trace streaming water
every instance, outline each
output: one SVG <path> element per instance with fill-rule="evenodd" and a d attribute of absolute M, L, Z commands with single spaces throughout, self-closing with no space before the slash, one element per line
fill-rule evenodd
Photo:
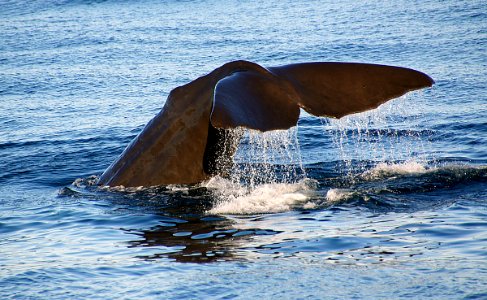
<path fill-rule="evenodd" d="M 340 155 L 342 171 L 351 176 L 358 172 L 364 172 L 372 165 L 382 164 L 386 162 L 396 162 L 401 164 L 406 161 L 416 164 L 425 165 L 435 164 L 432 154 L 432 149 L 430 139 L 430 133 L 413 120 L 421 119 L 422 112 L 414 109 L 407 109 L 411 103 L 404 96 L 394 101 L 386 103 L 379 109 L 359 114 L 352 115 L 339 119 L 326 119 L 322 120 L 325 131 L 333 137 L 333 142 Z M 414 99 L 412 95 L 408 95 L 409 99 Z M 420 94 L 416 93 L 416 99 Z"/>
<path fill-rule="evenodd" d="M 297 126 L 287 130 L 279 130 L 262 133 L 257 131 L 245 130 L 245 134 L 234 159 L 235 166 L 231 176 L 231 180 L 237 182 L 243 182 L 252 189 L 260 184 L 279 183 L 292 183 L 305 177 L 304 168 L 302 162 L 297 133 Z"/>

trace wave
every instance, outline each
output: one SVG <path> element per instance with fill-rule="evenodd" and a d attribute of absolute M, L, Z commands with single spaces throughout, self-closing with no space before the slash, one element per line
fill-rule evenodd
<path fill-rule="evenodd" d="M 429 180 L 438 180 L 439 182 L 448 183 L 465 180 L 474 180 L 478 179 L 482 180 L 487 174 L 487 166 L 481 165 L 476 166 L 472 165 L 454 163 L 443 164 L 435 163 L 431 164 L 424 162 L 412 160 L 401 162 L 381 162 L 377 164 L 372 168 L 361 173 L 356 176 L 356 179 L 365 181 L 390 180 L 400 177 L 410 177 L 423 178 Z"/>
<path fill-rule="evenodd" d="M 57 0 L 53 1 L 47 0 L 42 0 L 38 1 L 7 1 L 4 3 L 2 3 L 2 10 L 0 11 L 0 15 L 6 16 L 8 17 L 25 15 L 34 13 L 38 13 L 52 9 L 58 9 L 68 7 L 74 7 L 80 5 L 93 5 L 105 2 L 108 2 L 108 0 Z"/>

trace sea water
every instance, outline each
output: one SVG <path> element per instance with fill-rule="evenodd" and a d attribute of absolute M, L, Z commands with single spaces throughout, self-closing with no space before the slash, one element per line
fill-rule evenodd
<path fill-rule="evenodd" d="M 440 299 L 483 299 L 487 297 L 487 52 L 487 7 L 483 1 L 149 1 L 0 1 L 0 299 L 255 299 L 363 299 L 425 298 Z M 336 120 L 312 117 L 302 112 L 297 128 L 264 135 L 246 131 L 235 158 L 235 168 L 230 177 L 215 177 L 199 184 L 144 188 L 97 188 L 96 179 L 162 107 L 169 91 L 207 73 L 226 62 L 243 58 L 269 67 L 308 61 L 355 61 L 403 66 L 421 70 L 436 80 L 435 87 L 403 96 L 373 111 Z"/>

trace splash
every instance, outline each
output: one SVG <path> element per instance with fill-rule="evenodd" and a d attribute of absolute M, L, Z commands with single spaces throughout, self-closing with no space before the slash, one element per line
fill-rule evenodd
<path fill-rule="evenodd" d="M 316 199 L 310 200 L 314 190 L 310 186 L 303 167 L 297 135 L 297 127 L 287 131 L 274 131 L 265 133 L 250 131 L 246 131 L 234 160 L 235 166 L 226 180 L 215 178 L 205 183 L 205 187 L 212 189 L 218 200 L 215 206 L 207 212 L 217 214 L 245 214 L 283 212 L 297 208 L 312 209 L 318 205 Z M 426 159 L 420 155 L 425 152 L 421 131 L 415 129 L 414 120 L 420 112 L 416 112 L 406 107 L 403 96 L 399 103 L 382 105 L 380 109 L 350 116 L 337 120 L 328 120 L 328 130 L 334 138 L 335 147 L 339 150 L 341 159 L 345 164 L 345 172 L 341 172 L 349 175 L 353 186 L 355 179 L 366 180 L 391 176 L 427 172 Z M 354 198 L 358 191 L 351 189 L 333 188 L 328 190 L 324 199 L 326 205 L 339 203 Z M 402 160 L 404 163 L 388 163 Z"/>
<path fill-rule="evenodd" d="M 214 214 L 241 214 L 272 213 L 292 210 L 297 205 L 303 205 L 311 208 L 311 203 L 307 204 L 315 188 L 315 181 L 307 178 L 302 164 L 297 134 L 297 127 L 286 130 L 271 131 L 263 133 L 249 130 L 245 132 L 234 159 L 234 167 L 227 178 L 215 177 L 201 185 L 212 190 L 217 199 L 217 204 L 207 213 Z"/>
<path fill-rule="evenodd" d="M 90 186 L 95 186 L 97 183 L 99 178 L 100 177 L 96 175 L 92 175 L 85 178 L 78 178 L 71 184 L 74 186 L 80 188 L 84 188 Z"/>
<path fill-rule="evenodd" d="M 399 163 L 392 163 L 382 162 L 378 164 L 373 168 L 362 173 L 361 177 L 367 180 L 375 179 L 399 175 L 418 174 L 422 174 L 435 169 L 436 168 L 429 168 L 422 163 L 412 160 Z"/>
<path fill-rule="evenodd" d="M 354 196 L 357 193 L 351 189 L 331 188 L 333 189 L 328 190 L 326 196 L 326 200 L 328 204 L 336 204 L 344 201 L 349 199 Z"/>
<path fill-rule="evenodd" d="M 263 184 L 253 187 L 244 186 L 230 180 L 219 177 L 214 177 L 201 185 L 213 191 L 218 200 L 215 206 L 206 213 L 212 214 L 252 214 L 273 213 L 289 211 L 299 205 L 305 208 L 314 208 L 313 203 L 308 201 L 313 195 L 316 188 L 316 181 L 309 179 L 304 179 L 294 183 L 273 183 Z"/>

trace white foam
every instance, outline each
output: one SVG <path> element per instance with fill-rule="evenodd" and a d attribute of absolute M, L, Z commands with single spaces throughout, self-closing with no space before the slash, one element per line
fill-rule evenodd
<path fill-rule="evenodd" d="M 384 162 L 377 164 L 374 168 L 363 173 L 362 176 L 366 179 L 375 179 L 383 177 L 398 175 L 417 174 L 422 174 L 431 170 L 427 168 L 424 165 L 416 161 L 406 161 L 401 163 L 384 163 Z"/>
<path fill-rule="evenodd" d="M 335 188 L 328 190 L 326 196 L 326 201 L 330 204 L 341 202 L 348 199 L 353 196 L 354 193 L 353 190 L 347 189 L 342 189 Z"/>
<path fill-rule="evenodd" d="M 308 179 L 304 179 L 296 183 L 275 183 L 259 185 L 250 189 L 228 180 L 218 177 L 214 177 L 202 185 L 213 190 L 219 200 L 215 206 L 207 212 L 210 214 L 253 214 L 282 212 L 291 210 L 298 205 L 302 205 L 303 207 L 312 208 L 313 204 L 308 202 L 315 188 L 315 181 Z"/>
<path fill-rule="evenodd" d="M 151 189 L 149 188 L 141 186 L 135 187 L 126 187 L 122 185 L 118 185 L 120 186 L 100 186 L 99 189 L 111 192 L 133 193 L 134 193 L 147 190 Z"/>
<path fill-rule="evenodd" d="M 73 186 L 82 188 L 83 187 L 92 186 L 96 185 L 99 179 L 99 177 L 95 175 L 91 175 L 91 176 L 84 178 L 77 178 L 72 184 Z"/>

